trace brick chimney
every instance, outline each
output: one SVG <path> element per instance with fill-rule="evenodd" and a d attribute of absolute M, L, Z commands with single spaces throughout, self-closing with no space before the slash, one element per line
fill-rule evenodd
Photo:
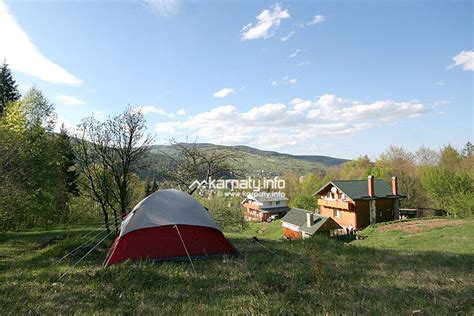
<path fill-rule="evenodd" d="M 373 197 L 375 195 L 374 188 L 374 176 L 370 175 L 369 177 L 368 175 L 368 193 L 369 197 Z"/>
<path fill-rule="evenodd" d="M 392 178 L 392 194 L 395 196 L 399 195 L 398 194 L 398 187 L 397 178 L 398 177 L 394 176 Z"/>
<path fill-rule="evenodd" d="M 313 213 L 308 213 L 306 214 L 307 216 L 306 226 L 308 227 L 311 227 L 312 226 L 314 217 L 313 218 Z"/>

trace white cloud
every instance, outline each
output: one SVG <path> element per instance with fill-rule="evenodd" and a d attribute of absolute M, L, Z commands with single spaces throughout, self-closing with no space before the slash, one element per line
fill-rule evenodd
<path fill-rule="evenodd" d="M 172 134 L 177 133 L 177 128 L 179 127 L 174 123 L 176 122 L 164 122 L 156 124 L 155 129 L 156 132 L 159 133 L 167 133 Z"/>
<path fill-rule="evenodd" d="M 42 80 L 58 84 L 79 85 L 83 82 L 60 66 L 51 61 L 42 55 L 33 43 L 29 37 L 23 30 L 9 10 L 6 4 L 0 0 L 0 60 L 6 59 L 11 68 L 38 78 Z"/>
<path fill-rule="evenodd" d="M 323 23 L 327 20 L 326 16 L 322 15 L 315 15 L 315 16 L 312 21 L 306 23 L 306 25 L 310 26 L 311 25 L 319 24 Z"/>
<path fill-rule="evenodd" d="M 303 61 L 301 62 L 300 62 L 296 65 L 299 67 L 300 67 L 310 64 L 310 62 L 308 61 Z"/>
<path fill-rule="evenodd" d="M 180 6 L 180 1 L 176 0 L 144 0 L 143 2 L 148 9 L 153 13 L 158 16 L 164 17 L 168 17 L 177 14 L 179 10 Z"/>
<path fill-rule="evenodd" d="M 254 25 L 255 24 L 250 23 L 244 27 L 241 31 L 241 40 L 250 40 L 263 38 L 265 39 L 270 37 L 274 35 L 282 20 L 286 19 L 290 17 L 288 10 L 283 10 L 279 4 L 275 4 L 270 10 L 266 9 L 261 12 L 256 18 L 258 22 Z"/>
<path fill-rule="evenodd" d="M 138 110 L 136 111 L 140 110 L 142 114 L 156 113 L 157 114 L 164 115 L 168 115 L 168 114 L 164 109 L 156 107 L 157 106 L 140 106 L 134 109 Z"/>
<path fill-rule="evenodd" d="M 453 58 L 454 63 L 447 67 L 449 69 L 453 68 L 457 66 L 461 66 L 463 70 L 467 70 L 474 71 L 474 51 L 470 50 L 472 51 L 462 51 L 457 55 Z"/>
<path fill-rule="evenodd" d="M 289 76 L 285 76 L 278 80 L 274 80 L 270 83 L 274 86 L 277 85 L 293 85 L 297 83 L 297 79 L 293 78 L 289 78 Z"/>
<path fill-rule="evenodd" d="M 289 55 L 289 58 L 293 58 L 297 56 L 301 51 L 300 49 L 296 49 L 295 52 Z"/>
<path fill-rule="evenodd" d="M 312 101 L 310 100 L 305 100 L 298 98 L 293 98 L 290 103 L 293 105 L 293 109 L 296 111 L 305 111 L 311 108 L 312 106 Z"/>
<path fill-rule="evenodd" d="M 445 82 L 443 81 L 438 81 L 433 83 L 435 84 L 434 85 L 440 86 L 444 86 L 445 84 Z"/>
<path fill-rule="evenodd" d="M 448 100 L 441 99 L 443 100 L 436 100 L 433 104 L 433 108 L 445 106 L 449 104 L 451 102 Z"/>
<path fill-rule="evenodd" d="M 247 111 L 238 111 L 236 107 L 229 105 L 217 107 L 182 120 L 169 121 L 157 124 L 155 129 L 157 132 L 178 133 L 185 131 L 203 140 L 215 143 L 230 145 L 243 144 L 271 149 L 286 148 L 293 146 L 305 146 L 311 144 L 315 140 L 348 135 L 372 128 L 382 127 L 396 122 L 429 113 L 423 104 L 417 101 L 400 101 L 386 100 L 369 103 L 350 100 L 327 94 L 313 100 L 294 98 L 288 105 L 281 103 L 270 103 L 254 107 Z"/>
<path fill-rule="evenodd" d="M 183 109 L 178 109 L 176 113 L 178 115 L 182 115 L 180 116 L 185 115 L 186 115 L 186 111 Z"/>
<path fill-rule="evenodd" d="M 291 36 L 295 34 L 295 31 L 291 31 L 288 35 L 285 36 L 280 39 L 281 41 L 282 42 L 286 42 Z"/>
<path fill-rule="evenodd" d="M 56 98 L 57 102 L 68 105 L 81 105 L 85 104 L 85 102 L 77 98 L 72 96 L 62 95 L 57 95 Z"/>
<path fill-rule="evenodd" d="M 217 91 L 212 95 L 215 97 L 216 97 L 220 98 L 225 97 L 236 92 L 235 89 L 231 88 L 224 88 L 222 89 Z"/>

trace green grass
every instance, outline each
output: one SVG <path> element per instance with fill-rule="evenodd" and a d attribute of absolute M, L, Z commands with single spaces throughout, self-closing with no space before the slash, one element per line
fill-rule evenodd
<path fill-rule="evenodd" d="M 80 236 L 91 230 L 81 225 L 69 230 L 61 229 L 35 230 L 0 235 L 0 303 L 3 313 L 12 314 L 39 313 L 43 314 L 98 313 L 114 314 L 118 313 L 201 314 L 218 313 L 261 314 L 410 314 L 417 309 L 429 314 L 473 313 L 474 274 L 473 221 L 453 228 L 439 228 L 418 233 L 382 232 L 372 229 L 364 240 L 347 243 L 320 236 L 307 240 L 289 242 L 281 239 L 280 223 L 251 223 L 245 231 L 228 235 L 240 252 L 240 256 L 194 262 L 198 275 L 193 275 L 191 267 L 187 262 L 163 262 L 156 264 L 141 262 L 130 262 L 103 269 L 101 266 L 111 240 L 105 242 L 58 284 L 56 279 L 88 250 L 84 249 L 57 265 L 51 265 L 61 256 L 81 243 Z M 260 243 L 251 242 L 250 238 L 255 235 L 259 237 Z"/>
<path fill-rule="evenodd" d="M 251 238 L 255 236 L 260 239 L 283 240 L 281 221 L 274 221 L 270 223 L 254 222 L 248 222 L 245 230 L 237 232 L 229 232 L 225 235 L 229 238 Z"/>
<path fill-rule="evenodd" d="M 415 233 L 407 233 L 397 230 L 380 232 L 375 229 L 366 234 L 369 238 L 362 240 L 355 241 L 351 244 L 358 246 L 369 247 L 379 249 L 388 249 L 404 251 L 420 252 L 422 251 L 441 252 L 455 254 L 463 254 L 470 255 L 474 254 L 474 221 L 469 221 L 464 224 L 459 226 L 450 226 L 434 228 Z M 423 226 L 423 219 L 416 222 Z"/>

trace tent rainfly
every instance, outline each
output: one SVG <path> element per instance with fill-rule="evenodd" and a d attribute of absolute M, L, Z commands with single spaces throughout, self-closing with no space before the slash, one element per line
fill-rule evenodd
<path fill-rule="evenodd" d="M 122 223 L 120 233 L 114 241 L 110 249 L 105 262 L 106 267 L 129 259 L 134 260 L 146 259 L 161 260 L 196 258 L 216 255 L 233 254 L 237 252 L 233 246 L 224 236 L 213 219 L 205 208 L 189 194 L 176 190 L 162 190 L 152 194 L 141 201 L 127 216 Z"/>

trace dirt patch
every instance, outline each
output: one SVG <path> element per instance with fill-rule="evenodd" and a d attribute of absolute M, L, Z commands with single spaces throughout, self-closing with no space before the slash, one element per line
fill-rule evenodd
<path fill-rule="evenodd" d="M 378 231 L 382 232 L 387 231 L 391 231 L 395 230 L 404 232 L 409 233 L 417 233 L 435 228 L 457 226 L 462 225 L 466 223 L 465 221 L 461 220 L 437 219 L 428 220 L 410 221 L 397 223 L 383 226 L 378 228 Z"/>

